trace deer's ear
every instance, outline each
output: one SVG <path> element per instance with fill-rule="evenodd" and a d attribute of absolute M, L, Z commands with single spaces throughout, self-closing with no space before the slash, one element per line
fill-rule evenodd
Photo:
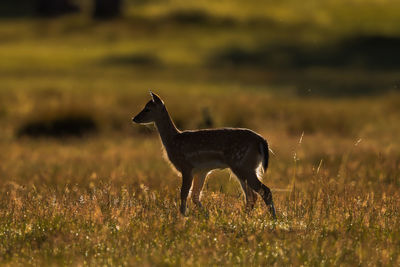
<path fill-rule="evenodd" d="M 153 94 L 150 90 L 150 95 L 151 95 L 153 100 L 156 104 L 160 104 L 164 105 L 164 103 L 159 96 L 157 96 L 154 92 Z"/>

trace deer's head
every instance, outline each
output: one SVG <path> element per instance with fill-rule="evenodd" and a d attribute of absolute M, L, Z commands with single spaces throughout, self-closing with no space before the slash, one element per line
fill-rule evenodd
<path fill-rule="evenodd" d="M 138 123 L 149 123 L 154 122 L 159 118 L 160 118 L 163 113 L 165 109 L 164 103 L 160 98 L 160 97 L 155 94 L 151 92 L 150 93 L 150 94 L 152 98 L 145 106 L 142 111 L 141 111 L 133 118 L 133 122 Z"/>

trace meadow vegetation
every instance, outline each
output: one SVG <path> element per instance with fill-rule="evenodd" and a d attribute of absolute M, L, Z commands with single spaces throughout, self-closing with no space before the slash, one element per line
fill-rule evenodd
<path fill-rule="evenodd" d="M 124 18 L 112 21 L 94 22 L 85 13 L 54 19 L 40 19 L 29 17 L 1 19 L 0 27 L 0 264 L 5 265 L 186 265 L 204 266 L 213 265 L 377 265 L 396 266 L 400 264 L 400 107 L 398 51 L 389 48 L 400 39 L 399 4 L 394 1 L 290 1 L 262 1 L 251 1 L 244 7 L 241 1 L 172 1 L 127 1 Z M 132 125 L 131 119 L 149 99 L 147 89 L 152 89 L 164 99 L 171 115 L 180 129 L 194 129 L 207 125 L 251 128 L 266 137 L 274 153 L 270 158 L 270 167 L 262 180 L 274 193 L 278 221 L 272 221 L 264 204 L 259 200 L 254 211 L 246 213 L 239 183 L 225 170 L 212 172 L 202 193 L 205 210 L 198 210 L 190 202 L 188 218 L 178 212 L 180 180 L 164 160 L 156 131 L 151 127 Z M 335 60 L 350 50 L 358 55 Z"/>

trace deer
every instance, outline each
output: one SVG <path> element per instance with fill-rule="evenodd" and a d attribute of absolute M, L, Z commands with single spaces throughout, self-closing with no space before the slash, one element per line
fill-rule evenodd
<path fill-rule="evenodd" d="M 188 130 L 180 131 L 175 125 L 168 112 L 163 100 L 157 95 L 150 91 L 151 99 L 137 115 L 132 118 L 133 122 L 139 124 L 155 124 L 168 159 L 172 166 L 181 174 L 182 180 L 180 195 L 180 213 L 186 217 L 187 201 L 190 189 L 192 188 L 192 201 L 198 208 L 202 208 L 200 197 L 207 175 L 213 170 L 229 168 L 238 179 L 245 195 L 246 209 L 252 210 L 257 200 L 257 194 L 261 196 L 274 220 L 277 219 L 271 190 L 259 180 L 260 173 L 267 171 L 269 158 L 269 146 L 266 140 L 260 135 L 251 130 L 243 128 L 227 128 Z"/>

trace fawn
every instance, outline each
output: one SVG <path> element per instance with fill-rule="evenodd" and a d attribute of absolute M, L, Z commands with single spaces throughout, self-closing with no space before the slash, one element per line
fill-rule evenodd
<path fill-rule="evenodd" d="M 239 180 L 246 197 L 246 206 L 249 210 L 253 208 L 257 198 L 257 193 L 262 197 L 270 212 L 273 218 L 276 219 L 274 204 L 272 198 L 272 194 L 269 188 L 260 182 L 257 176 L 257 170 L 260 164 L 265 172 L 268 166 L 269 150 L 267 141 L 263 137 L 248 129 L 236 128 L 230 128 L 195 130 L 181 131 L 176 128 L 162 100 L 155 94 L 150 92 L 152 98 L 139 113 L 133 118 L 133 122 L 143 124 L 150 123 L 154 123 L 157 129 L 169 160 L 176 169 L 182 176 L 181 199 L 180 211 L 184 216 L 186 212 L 186 202 L 193 181 L 192 199 L 196 206 L 201 207 L 200 196 L 207 174 L 215 169 L 230 168 Z"/>

